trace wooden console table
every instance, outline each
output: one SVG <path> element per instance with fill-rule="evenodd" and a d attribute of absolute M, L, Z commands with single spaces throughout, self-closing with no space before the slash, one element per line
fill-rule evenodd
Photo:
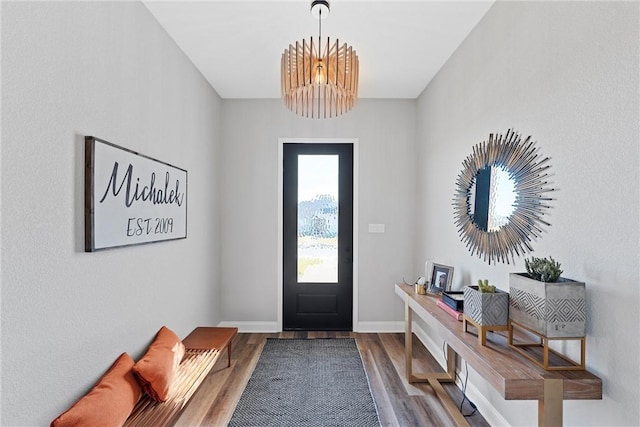
<path fill-rule="evenodd" d="M 449 413 L 459 426 L 469 426 L 468 422 L 459 411 L 457 405 L 450 399 L 440 382 L 455 382 L 455 355 L 457 354 L 485 379 L 507 400 L 538 400 L 538 426 L 562 426 L 562 414 L 563 400 L 580 399 L 602 400 L 602 380 L 588 371 L 565 370 L 547 371 L 537 366 L 510 348 L 504 335 L 492 333 L 484 346 L 480 345 L 476 335 L 464 332 L 462 324 L 437 306 L 435 297 L 416 294 L 412 286 L 403 284 L 395 284 L 395 292 L 405 303 L 405 359 L 407 380 L 411 383 L 418 382 L 429 382 Z M 434 326 L 447 345 L 447 372 L 414 373 L 412 366 L 412 322 L 414 313 L 428 324 Z"/>

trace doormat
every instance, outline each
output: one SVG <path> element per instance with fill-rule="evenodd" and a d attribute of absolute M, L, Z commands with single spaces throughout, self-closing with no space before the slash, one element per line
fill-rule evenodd
<path fill-rule="evenodd" d="M 230 427 L 267 426 L 381 426 L 359 352 L 354 339 L 343 339 L 268 339 L 254 371 L 242 395 L 229 424 Z"/>

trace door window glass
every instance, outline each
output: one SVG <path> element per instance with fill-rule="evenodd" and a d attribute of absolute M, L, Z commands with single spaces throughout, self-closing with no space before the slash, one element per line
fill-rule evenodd
<path fill-rule="evenodd" d="M 298 155 L 298 188 L 297 247 L 297 270 L 298 283 L 338 283 L 338 197 L 339 155 Z"/>

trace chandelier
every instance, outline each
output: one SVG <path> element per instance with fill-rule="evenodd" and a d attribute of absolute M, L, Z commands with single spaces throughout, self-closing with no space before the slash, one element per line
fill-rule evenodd
<path fill-rule="evenodd" d="M 338 116 L 349 111 L 354 106 L 357 99 L 359 63 L 356 51 L 345 43 L 340 45 L 337 38 L 333 43 L 328 36 L 325 43 L 322 39 L 321 26 L 322 19 L 328 16 L 330 10 L 329 1 L 325 0 L 313 0 L 311 4 L 311 11 L 313 15 L 318 17 L 319 28 L 317 41 L 312 36 L 308 43 L 305 38 L 300 42 L 296 41 L 295 45 L 290 44 L 282 55 L 281 64 L 281 85 L 283 101 L 290 110 L 304 117 L 319 118 L 329 118 Z"/>

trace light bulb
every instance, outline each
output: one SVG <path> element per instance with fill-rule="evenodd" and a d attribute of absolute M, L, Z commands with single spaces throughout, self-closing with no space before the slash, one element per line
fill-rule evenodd
<path fill-rule="evenodd" d="M 315 83 L 318 84 L 324 84 L 326 81 L 325 73 L 325 69 L 322 60 L 319 60 L 315 67 Z"/>

